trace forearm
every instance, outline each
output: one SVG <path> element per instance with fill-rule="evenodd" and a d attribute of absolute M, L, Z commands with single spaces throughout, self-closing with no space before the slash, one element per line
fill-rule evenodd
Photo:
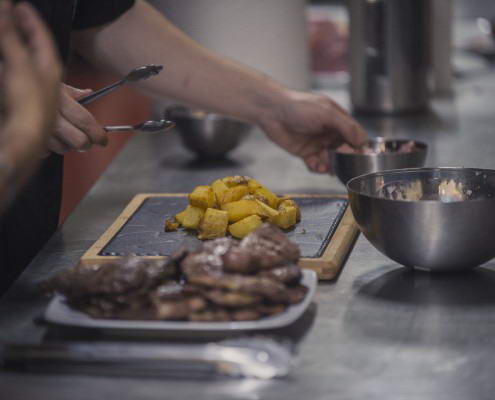
<path fill-rule="evenodd" d="M 161 74 L 154 78 L 143 82 L 141 87 L 154 96 L 163 98 L 168 97 L 208 110 L 222 113 L 253 122 L 260 122 L 264 118 L 269 118 L 269 113 L 277 113 L 275 105 L 282 104 L 286 95 L 285 90 L 273 80 L 264 75 L 233 61 L 217 55 L 203 48 L 182 33 L 152 7 L 142 1 L 138 0 L 137 4 L 119 19 L 106 27 L 80 32 L 75 35 L 75 49 L 95 65 L 119 74 L 123 75 L 136 66 L 147 64 L 162 64 L 166 67 Z"/>

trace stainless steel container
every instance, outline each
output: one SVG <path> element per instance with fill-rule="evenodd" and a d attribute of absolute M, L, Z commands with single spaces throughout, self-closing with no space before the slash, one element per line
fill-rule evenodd
<path fill-rule="evenodd" d="M 405 266 L 416 267 L 433 271 L 457 271 L 470 269 L 491 260 L 495 255 L 493 240 L 495 233 L 495 170 L 460 168 L 419 168 L 387 171 L 363 175 L 352 179 L 347 185 L 352 212 L 356 221 L 366 238 L 380 251 L 393 260 Z"/>
<path fill-rule="evenodd" d="M 404 144 L 412 141 L 408 140 L 393 140 L 380 137 L 368 140 L 368 147 L 375 149 L 385 148 L 388 151 L 365 154 L 342 153 L 333 149 L 328 151 L 333 162 L 333 168 L 340 181 L 345 184 L 354 177 L 374 172 L 396 169 L 423 167 L 427 156 L 427 146 L 424 142 L 414 141 L 415 149 L 410 152 L 402 152 L 396 151 Z"/>
<path fill-rule="evenodd" d="M 385 114 L 418 111 L 425 109 L 428 104 L 428 52 L 429 22 L 428 13 L 430 0 L 349 0 L 350 24 L 350 61 L 351 83 L 351 101 L 355 111 Z"/>

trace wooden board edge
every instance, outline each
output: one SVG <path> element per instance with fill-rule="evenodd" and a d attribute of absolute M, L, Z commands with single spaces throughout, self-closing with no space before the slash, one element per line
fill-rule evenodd
<path fill-rule="evenodd" d="M 110 260 L 110 257 L 105 257 L 99 256 L 99 253 L 124 225 L 127 221 L 140 206 L 146 198 L 150 197 L 150 194 L 142 193 L 134 196 L 121 213 L 100 237 L 96 241 L 83 255 L 80 261 L 85 264 L 88 263 L 93 262 L 93 260 Z"/>
<path fill-rule="evenodd" d="M 335 278 L 341 270 L 351 249 L 355 242 L 360 232 L 358 227 L 354 220 L 351 209 L 348 205 L 346 210 L 330 242 L 322 256 L 318 259 L 308 258 L 302 258 L 299 263 L 300 267 L 314 270 L 317 274 L 320 280 L 331 280 Z"/>

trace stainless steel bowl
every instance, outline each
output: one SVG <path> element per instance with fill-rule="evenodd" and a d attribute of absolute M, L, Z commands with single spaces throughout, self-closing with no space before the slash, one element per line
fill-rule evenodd
<path fill-rule="evenodd" d="M 459 168 L 420 168 L 388 171 L 369 174 L 352 179 L 347 185 L 351 207 L 356 221 L 364 235 L 378 250 L 395 261 L 406 266 L 417 267 L 434 271 L 447 271 L 468 269 L 486 262 L 495 257 L 495 170 Z"/>
<path fill-rule="evenodd" d="M 397 152 L 401 145 L 411 141 L 409 140 L 392 140 L 378 137 L 370 140 L 367 145 L 373 149 L 386 149 L 387 151 L 374 154 L 350 154 L 338 152 L 335 149 L 329 150 L 333 164 L 333 168 L 340 181 L 345 184 L 354 177 L 369 173 L 395 169 L 422 167 L 425 163 L 427 152 L 427 146 L 424 142 L 414 141 L 415 147 L 415 151 L 404 153 Z"/>
<path fill-rule="evenodd" d="M 174 107 L 166 110 L 166 118 L 176 123 L 176 128 L 180 135 L 181 140 L 184 146 L 202 158 L 216 158 L 224 156 L 230 151 L 237 147 L 240 143 L 249 133 L 252 128 L 250 124 L 224 116 L 217 114 L 196 111 L 183 107 Z"/>

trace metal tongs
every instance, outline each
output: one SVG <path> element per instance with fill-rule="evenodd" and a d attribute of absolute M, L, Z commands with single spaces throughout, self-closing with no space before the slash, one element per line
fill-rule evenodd
<path fill-rule="evenodd" d="M 79 104 L 87 104 L 113 91 L 119 87 L 129 82 L 135 82 L 147 79 L 160 73 L 164 66 L 158 65 L 152 65 L 148 65 L 136 68 L 130 72 L 122 79 L 110 85 L 96 91 L 87 96 L 83 97 L 78 100 Z"/>
<path fill-rule="evenodd" d="M 1 358 L 5 368 L 26 371 L 93 374 L 145 376 L 169 376 L 195 378 L 204 378 L 214 376 L 245 377 L 261 379 L 269 379 L 287 376 L 294 365 L 294 360 L 289 346 L 267 338 L 250 337 L 205 344 L 148 344 L 126 343 L 65 343 L 30 345 L 7 345 L 0 350 Z"/>
<path fill-rule="evenodd" d="M 136 68 L 130 72 L 123 78 L 112 84 L 96 91 L 87 96 L 83 97 L 78 100 L 79 104 L 87 104 L 113 91 L 124 84 L 131 82 L 135 82 L 147 79 L 160 73 L 164 66 L 151 64 Z M 149 120 L 138 124 L 132 125 L 108 126 L 102 128 L 107 132 L 116 132 L 135 131 L 145 133 L 154 133 L 167 131 L 171 129 L 175 126 L 175 123 L 167 120 L 158 120 L 160 121 Z"/>

